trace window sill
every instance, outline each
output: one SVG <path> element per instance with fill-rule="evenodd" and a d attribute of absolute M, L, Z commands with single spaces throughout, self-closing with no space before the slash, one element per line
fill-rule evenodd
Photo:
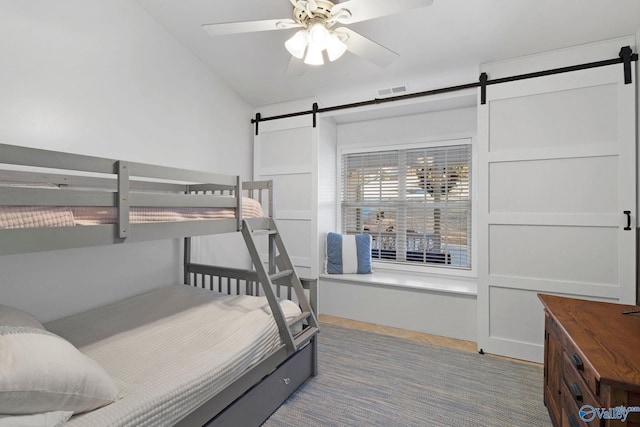
<path fill-rule="evenodd" d="M 472 296 L 478 296 L 477 283 L 476 279 L 455 278 L 432 276 L 421 274 L 413 274 L 402 272 L 377 270 L 371 274 L 321 274 L 320 278 L 338 282 L 351 283 L 356 282 L 362 284 L 420 290 Z"/>

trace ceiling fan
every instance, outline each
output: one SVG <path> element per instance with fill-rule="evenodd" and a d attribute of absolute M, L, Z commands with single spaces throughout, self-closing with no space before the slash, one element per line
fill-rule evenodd
<path fill-rule="evenodd" d="M 323 65 L 325 55 L 331 61 L 338 59 L 347 50 L 382 67 L 386 67 L 394 61 L 398 54 L 366 37 L 344 26 L 340 26 L 377 18 L 431 5 L 434 0 L 349 0 L 337 3 L 326 0 L 290 0 L 293 6 L 293 18 L 272 19 L 268 20 L 205 24 L 201 26 L 210 34 L 214 36 L 263 31 L 301 29 L 285 42 L 285 47 L 292 56 L 292 61 L 304 60 L 304 63 L 311 65 Z"/>

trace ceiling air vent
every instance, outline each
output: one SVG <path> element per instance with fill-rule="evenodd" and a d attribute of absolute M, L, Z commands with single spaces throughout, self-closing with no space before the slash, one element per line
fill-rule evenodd
<path fill-rule="evenodd" d="M 378 92 L 378 96 L 382 97 L 386 96 L 397 95 L 407 91 L 407 89 L 406 85 L 401 85 L 403 86 L 398 86 L 390 88 L 380 89 L 376 92 Z"/>

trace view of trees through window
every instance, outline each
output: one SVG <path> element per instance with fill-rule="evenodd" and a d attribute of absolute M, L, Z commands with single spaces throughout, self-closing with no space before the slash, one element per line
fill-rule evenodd
<path fill-rule="evenodd" d="M 342 231 L 347 234 L 366 233 L 372 235 L 373 243 L 372 254 L 375 259 L 388 262 L 419 263 L 470 269 L 471 263 L 471 200 L 470 196 L 471 174 L 471 144 L 411 149 L 344 154 L 342 160 Z"/>

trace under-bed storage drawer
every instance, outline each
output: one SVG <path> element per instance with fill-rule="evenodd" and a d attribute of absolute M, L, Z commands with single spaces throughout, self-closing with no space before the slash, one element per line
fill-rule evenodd
<path fill-rule="evenodd" d="M 278 408 L 305 380 L 311 376 L 313 364 L 313 347 L 311 343 L 294 355 L 232 405 L 205 426 L 207 427 L 236 425 L 251 426 L 258 426 Z"/>

